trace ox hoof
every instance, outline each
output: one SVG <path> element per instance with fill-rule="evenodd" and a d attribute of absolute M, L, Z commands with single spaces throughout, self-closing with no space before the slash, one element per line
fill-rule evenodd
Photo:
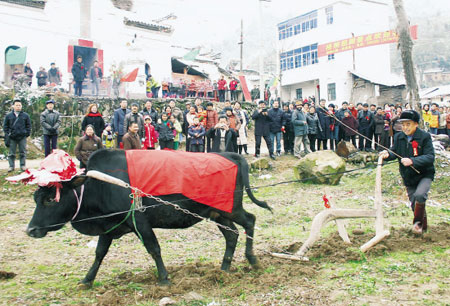
<path fill-rule="evenodd" d="M 166 287 L 171 285 L 171 282 L 167 279 L 163 280 L 159 280 L 158 283 L 159 286 L 163 286 Z"/>
<path fill-rule="evenodd" d="M 92 288 L 93 282 L 88 282 L 80 281 L 78 284 L 77 289 L 82 290 L 88 290 Z"/>
<path fill-rule="evenodd" d="M 252 269 L 255 270 L 261 270 L 262 268 L 262 267 L 258 262 L 256 263 L 251 265 Z"/>

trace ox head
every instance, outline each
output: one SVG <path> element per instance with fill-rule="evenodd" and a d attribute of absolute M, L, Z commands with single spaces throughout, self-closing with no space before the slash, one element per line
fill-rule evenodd
<path fill-rule="evenodd" d="M 55 201 L 57 189 L 56 187 L 40 187 L 35 191 L 34 196 L 36 207 L 32 218 L 28 225 L 26 232 L 30 237 L 39 238 L 45 237 L 49 231 L 56 231 L 63 227 L 66 223 L 70 221 L 76 212 L 77 208 L 77 202 L 73 190 L 83 184 L 87 177 L 83 176 L 76 176 L 71 181 L 62 183 L 62 188 L 60 188 L 60 198 L 59 202 Z"/>

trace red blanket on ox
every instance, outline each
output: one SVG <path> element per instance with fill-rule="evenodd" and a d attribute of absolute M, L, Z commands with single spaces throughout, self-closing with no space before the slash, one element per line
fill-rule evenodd
<path fill-rule="evenodd" d="M 126 150 L 126 155 L 130 185 L 154 196 L 174 194 L 181 194 L 200 203 L 228 212 L 232 211 L 237 172 L 238 168 L 236 164 L 221 156 L 216 154 L 206 154 L 164 150 L 160 151 L 136 150 Z"/>

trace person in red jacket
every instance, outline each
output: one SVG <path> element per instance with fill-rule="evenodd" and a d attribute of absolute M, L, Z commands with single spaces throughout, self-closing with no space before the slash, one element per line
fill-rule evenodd
<path fill-rule="evenodd" d="M 237 80 L 234 78 L 230 81 L 229 86 L 231 98 L 231 101 L 237 101 L 237 93 L 236 91 L 238 84 Z"/>
<path fill-rule="evenodd" d="M 225 100 L 225 93 L 227 85 L 227 81 L 225 80 L 223 75 L 222 75 L 220 80 L 217 82 L 219 95 L 219 102 L 224 102 Z"/>
<path fill-rule="evenodd" d="M 218 118 L 218 114 L 213 108 L 214 106 L 212 102 L 208 102 L 206 105 L 206 132 L 215 127 L 219 120 Z M 206 148 L 208 153 L 211 152 L 212 148 L 212 142 L 213 136 L 207 133 L 207 146 Z"/>
<path fill-rule="evenodd" d="M 352 116 L 356 119 L 358 114 L 358 110 L 355 107 L 353 103 L 350 103 L 348 107 L 348 108 L 350 111 Z"/>
<path fill-rule="evenodd" d="M 147 114 L 144 118 L 145 124 L 144 128 L 145 130 L 145 139 L 143 145 L 145 150 L 154 150 L 155 148 L 155 144 L 158 140 L 158 137 L 154 127 L 152 124 L 152 120 L 150 116 Z"/>

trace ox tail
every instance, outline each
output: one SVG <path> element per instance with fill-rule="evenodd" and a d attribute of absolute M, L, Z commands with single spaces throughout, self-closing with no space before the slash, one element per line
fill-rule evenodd
<path fill-rule="evenodd" d="M 258 200 L 254 195 L 251 189 L 249 179 L 249 169 L 247 161 L 242 157 L 241 167 L 243 183 L 248 196 L 255 204 L 263 208 L 267 209 L 273 213 L 272 208 L 266 203 L 268 202 Z"/>

